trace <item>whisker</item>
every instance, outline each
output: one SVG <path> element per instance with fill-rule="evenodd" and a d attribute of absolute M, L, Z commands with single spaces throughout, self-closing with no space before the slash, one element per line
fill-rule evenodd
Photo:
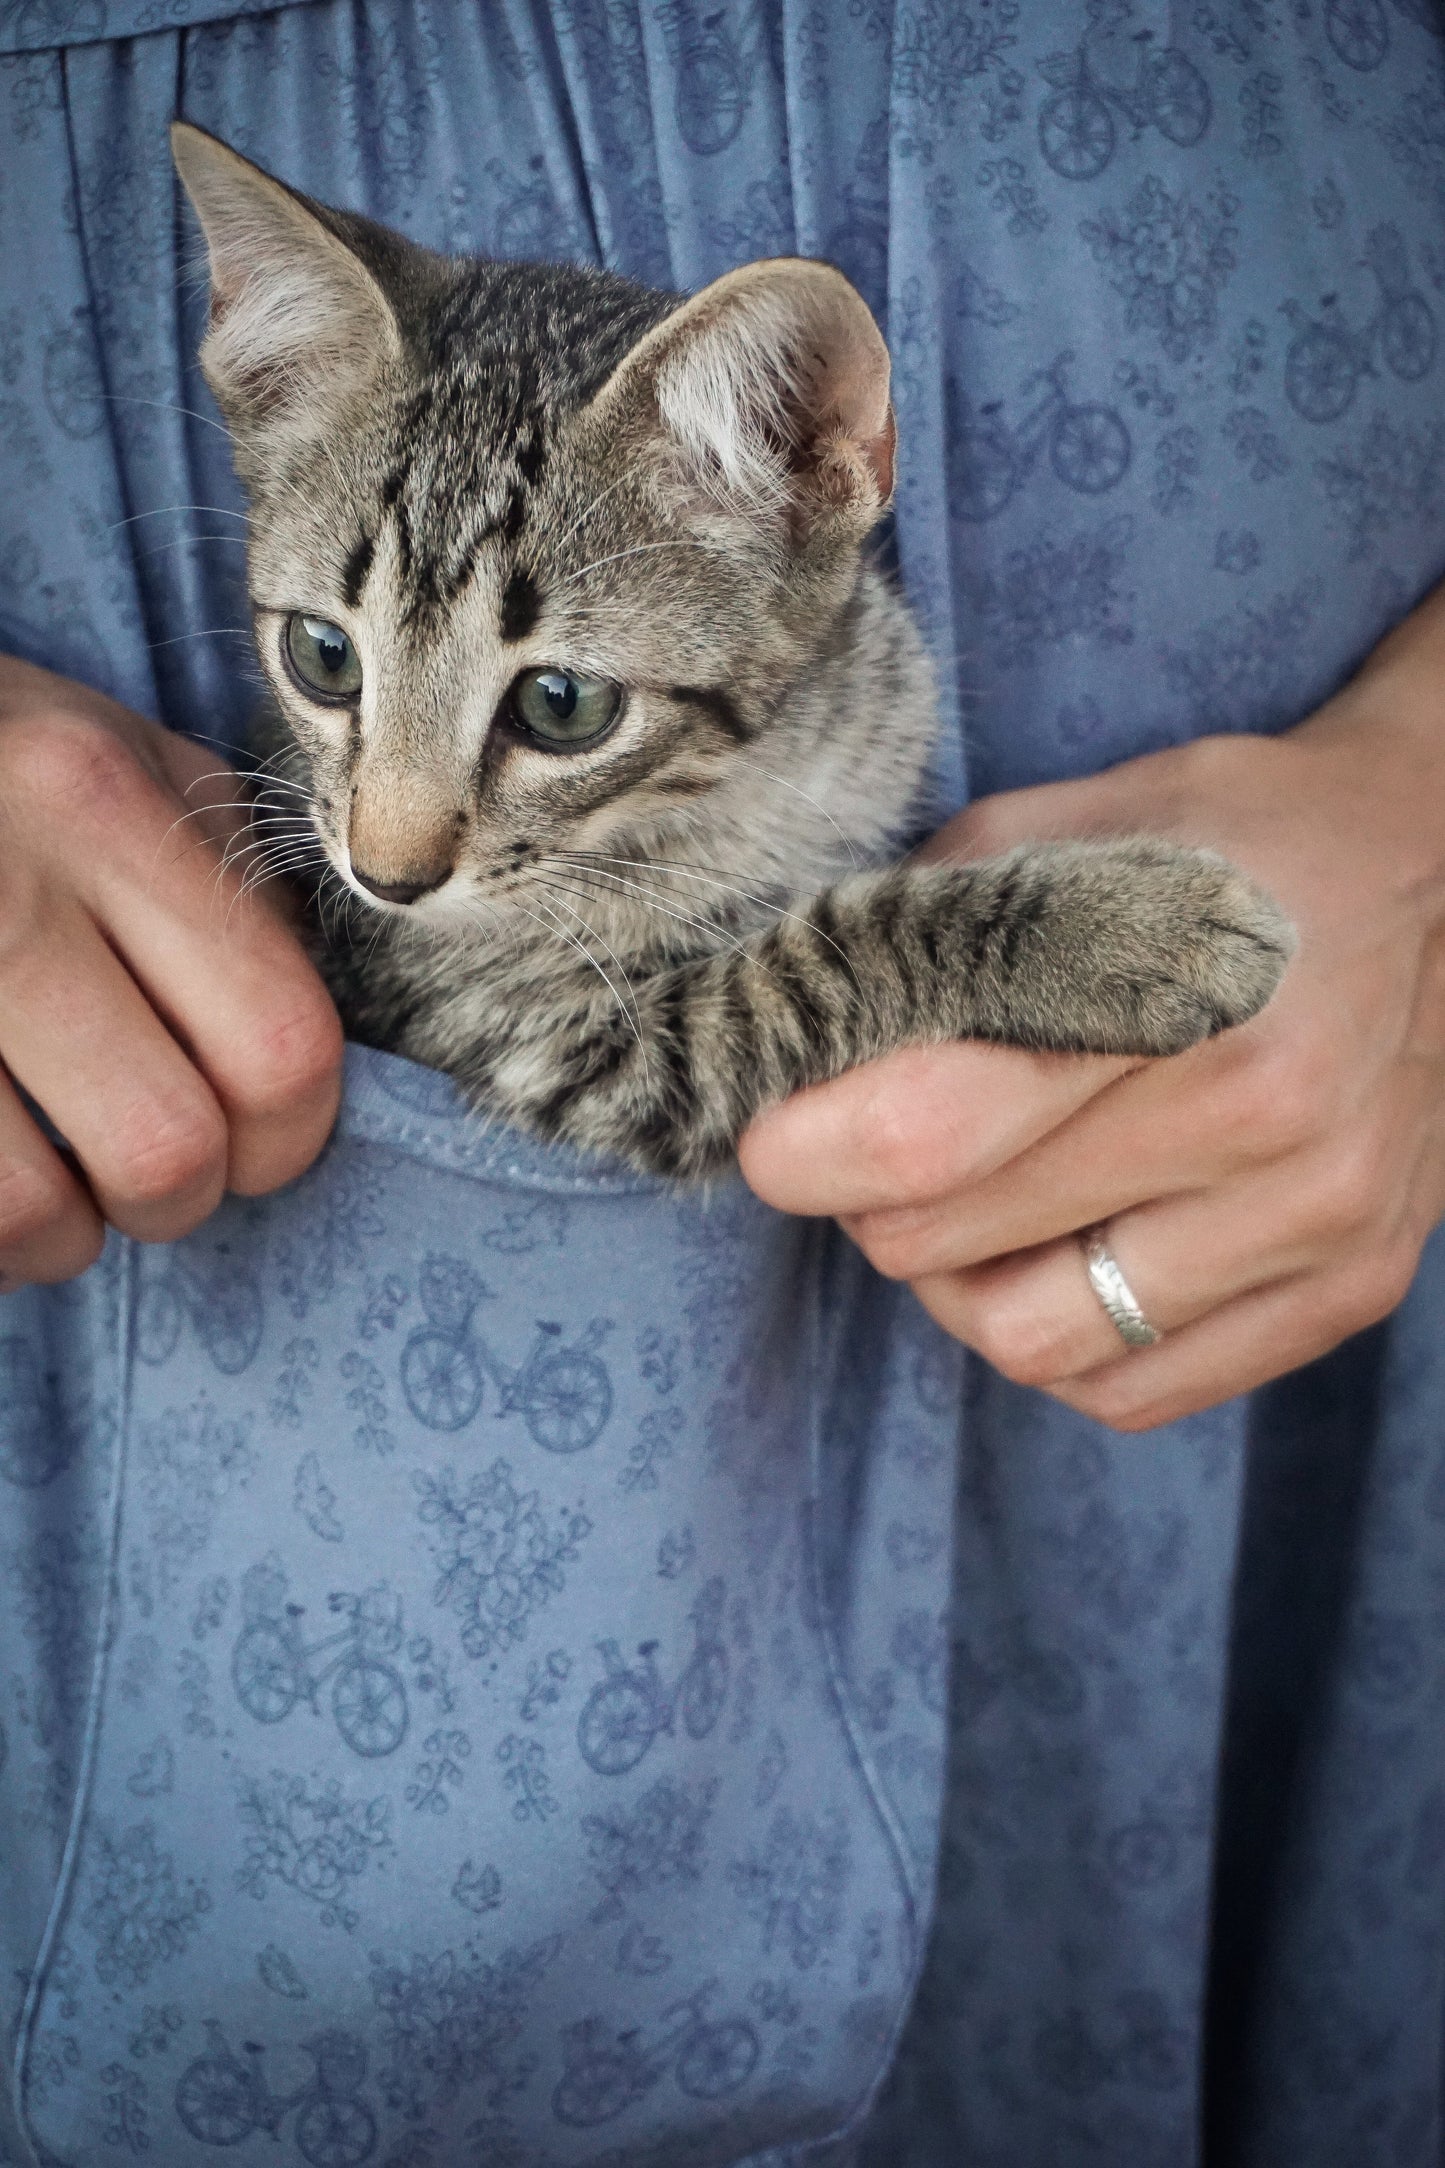
<path fill-rule="evenodd" d="M 274 851 L 264 847 L 253 853 L 246 853 L 254 859 L 243 875 L 243 885 L 259 872 L 261 878 L 287 873 L 319 860 L 323 855 L 316 844 L 306 845 L 296 843 Z M 235 870 L 240 860 L 232 860 L 230 870 Z"/>
<path fill-rule="evenodd" d="M 228 843 L 220 858 L 219 871 L 224 875 L 246 858 L 254 856 L 268 857 L 278 862 L 284 853 L 309 855 L 319 848 L 319 840 L 313 832 L 276 836 L 244 834 Z"/>
<path fill-rule="evenodd" d="M 595 852 L 567 852 L 558 854 L 546 854 L 548 858 L 559 857 L 568 862 L 587 861 L 602 867 L 622 866 L 639 873 L 666 872 L 699 880 L 776 914 L 785 909 L 770 897 L 744 888 L 723 875 L 721 870 L 706 865 L 649 857 L 642 859 L 611 856 Z"/>
<path fill-rule="evenodd" d="M 322 853 L 313 850 L 271 860 L 261 857 L 245 871 L 227 912 L 227 925 L 233 910 L 266 881 L 301 873 L 316 863 Z"/>
<path fill-rule="evenodd" d="M 246 858 L 257 858 L 275 866 L 316 855 L 320 848 L 319 839 L 313 835 L 307 836 L 295 835 L 276 838 L 253 836 L 241 838 L 222 855 L 218 871 L 222 874 L 230 872 Z"/>
<path fill-rule="evenodd" d="M 280 874 L 294 874 L 307 865 L 314 865 L 322 852 L 298 848 L 289 852 L 272 852 L 261 850 L 253 855 L 253 861 L 240 878 L 240 892 L 244 895 L 256 880 L 268 880 Z M 226 871 L 232 873 L 240 861 L 233 859 Z"/>
<path fill-rule="evenodd" d="M 775 774 L 762 768 L 756 758 L 736 749 L 731 756 L 754 768 L 767 779 L 799 796 L 825 818 L 836 831 L 849 855 L 854 871 L 859 871 L 859 862 L 854 844 L 835 817 L 821 802 L 790 779 Z"/>
<path fill-rule="evenodd" d="M 665 866 L 679 873 L 689 874 L 729 893 L 739 895 L 773 912 L 776 919 L 804 927 L 835 950 L 857 983 L 856 973 L 851 960 L 839 944 L 809 920 L 781 905 L 774 905 L 767 898 L 753 895 L 734 884 L 713 877 L 709 872 L 666 861 L 631 861 L 619 859 L 609 863 L 628 864 L 643 872 L 653 865 Z M 563 862 L 571 863 L 575 857 L 602 860 L 602 854 L 545 854 L 548 863 L 560 855 Z M 608 861 L 602 861 L 597 868 L 598 873 L 614 880 L 622 877 L 608 873 Z M 573 871 L 588 870 L 574 863 Z"/>
<path fill-rule="evenodd" d="M 228 854 L 249 836 L 255 835 L 262 842 L 288 828 L 314 833 L 314 826 L 301 815 L 268 815 L 264 829 L 254 819 L 221 844 L 221 864 L 226 864 Z M 196 820 L 208 812 L 235 810 L 230 801 L 217 806 L 195 808 L 173 821 L 157 844 L 157 858 L 171 835 L 190 821 Z M 188 840 L 185 855 L 192 855 L 197 849 L 216 846 L 217 839 L 200 831 Z"/>
<path fill-rule="evenodd" d="M 773 976 L 768 967 L 738 940 L 729 934 L 714 920 L 700 919 L 670 905 L 659 893 L 640 884 L 627 882 L 624 878 L 603 868 L 597 868 L 591 877 L 612 881 L 621 889 L 640 895 L 647 900 L 650 908 L 695 930 L 720 939 L 723 944 L 759 967 L 769 976 Z M 580 875 L 592 869 L 573 868 Z"/>
<path fill-rule="evenodd" d="M 584 951 L 612 990 L 631 1026 L 643 1057 L 644 1070 L 647 1066 L 647 1054 L 635 990 L 625 968 L 610 947 L 574 906 L 568 905 L 562 907 L 570 910 L 573 917 L 591 939 L 598 941 L 615 965 L 628 991 L 632 1008 L 617 994 L 611 980 L 589 951 Z M 541 906 L 551 916 L 551 908 L 544 901 Z M 552 882 L 545 882 L 551 890 Z"/>
<path fill-rule="evenodd" d="M 176 402 L 147 399 L 136 396 L 109 393 L 86 395 L 98 403 L 135 404 L 192 418 L 214 429 L 229 440 L 229 430 L 211 417 Z"/>
<path fill-rule="evenodd" d="M 574 911 L 574 915 L 585 928 L 589 936 L 600 944 L 617 969 L 632 999 L 634 1024 L 640 1043 L 642 1039 L 640 1012 L 635 989 L 623 962 L 594 926 Z M 585 888 L 572 888 L 567 883 L 558 882 L 554 876 L 542 875 L 540 880 L 553 893 L 564 892 L 590 902 L 595 899 Z"/>
<path fill-rule="evenodd" d="M 103 531 L 109 533 L 127 525 L 149 518 L 193 512 L 236 517 L 243 520 L 247 517 L 244 511 L 237 508 L 187 503 L 153 508 L 135 513 L 108 525 Z"/>
<path fill-rule="evenodd" d="M 228 636 L 249 637 L 250 627 L 234 627 L 202 628 L 162 640 L 146 642 L 151 652 L 192 639 Z"/>
<path fill-rule="evenodd" d="M 605 500 L 614 494 L 631 480 L 631 476 L 626 472 L 596 494 L 569 528 L 549 546 L 559 550 L 572 538 Z"/>
<path fill-rule="evenodd" d="M 715 554 L 724 553 L 725 545 L 705 541 L 699 538 L 689 537 L 640 544 L 594 561 L 576 570 L 554 585 L 552 592 L 560 591 L 588 574 L 613 563 L 651 552 L 670 549 L 696 549 Z"/>
<path fill-rule="evenodd" d="M 193 778 L 184 787 L 181 795 L 188 795 L 190 790 L 197 787 L 204 782 L 214 780 L 245 780 L 243 772 L 232 767 L 223 767 L 212 771 L 205 771 Z"/>
<path fill-rule="evenodd" d="M 148 560 L 152 556 L 197 544 L 201 545 L 222 544 L 228 546 L 245 547 L 247 537 L 243 536 L 186 534 L 133 552 L 137 562 Z"/>
<path fill-rule="evenodd" d="M 555 916 L 549 911 L 550 929 L 555 935 L 577 950 L 602 979 L 636 1035 L 645 1068 L 647 1067 L 647 1053 L 639 1026 L 602 965 L 580 941 L 557 922 Z M 548 925 L 518 899 L 516 907 L 546 931 L 550 930 Z"/>
<path fill-rule="evenodd" d="M 348 937 L 350 909 L 354 899 L 344 883 L 340 882 L 328 859 L 317 884 L 316 907 L 327 937 L 333 947 L 338 945 L 336 927 L 338 914 L 346 921 Z M 326 923 L 325 910 L 328 901 L 331 907 L 330 926 Z"/>

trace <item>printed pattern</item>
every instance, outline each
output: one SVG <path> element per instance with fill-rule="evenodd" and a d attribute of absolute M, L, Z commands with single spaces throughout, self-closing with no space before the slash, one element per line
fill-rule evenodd
<path fill-rule="evenodd" d="M 970 1365 L 958 1466 L 959 1358 L 843 1248 L 758 1215 L 740 1190 L 681 1203 L 466 1133 L 439 1078 L 368 1058 L 352 1074 L 347 1141 L 293 1197 L 238 1205 L 188 1244 L 108 1255 L 79 1288 L 0 1298 L 0 2016 L 23 2035 L 26 2117 L 45 2164 L 262 2158 L 400 2168 L 782 2162 L 797 2131 L 835 2129 L 892 2056 L 890 2097 L 831 2163 L 1158 2168 L 1218 2155 L 1255 2168 L 1426 2168 L 1445 2146 L 1441 1659 L 1441 1246 L 1392 1325 L 1243 1407 L 1123 1443 Z M 1434 0 L 848 0 L 556 0 L 547 12 L 436 0 L 0 0 L 0 644 L 223 741 L 241 736 L 252 697 L 235 483 L 195 364 L 201 297 L 183 281 L 164 126 L 177 107 L 293 181 L 446 248 L 573 254 L 685 289 L 758 252 L 823 252 L 854 276 L 888 329 L 900 430 L 896 558 L 938 658 L 945 716 L 930 812 L 1218 731 L 1284 728 L 1333 690 L 1444 567 L 1445 50 Z M 931 1959 L 899 2054 L 914 1899 L 933 1879 L 944 1721 L 953 1738 Z M 70 1832 L 78 1847 L 63 1931 L 44 1934 Z M 0 2164 L 30 2160 L 0 2086 Z M 825 1290 L 817 1366 L 798 1352 Z M 1216 2100 L 1202 2104 L 1206 2007 Z"/>
<path fill-rule="evenodd" d="M 922 1952 L 928 1869 L 942 1792 L 943 1704 L 935 1695 L 925 1742 L 918 1860 L 899 1848 L 894 1780 L 865 1753 L 831 1599 L 816 1587 L 819 1473 L 803 1391 L 818 1265 L 811 1241 L 733 1186 L 704 1211 L 507 1137 L 488 1143 L 447 1093 L 418 1125 L 403 1064 L 355 1056 L 340 1136 L 311 1175 L 266 1204 L 230 1202 L 200 1234 L 157 1255 L 121 1244 L 79 1293 L 22 1300 L 48 1323 L 58 1373 L 108 1317 L 111 1346 L 83 1367 L 111 1418 L 79 1427 L 61 1469 L 10 1489 L 32 1501 L 112 1470 L 120 1493 L 88 1543 L 58 1527 L 7 1562 L 30 1659 L 21 1728 L 46 1694 L 74 1732 L 99 1648 L 110 1667 L 64 1925 L 31 2026 L 23 2100 L 34 2142 L 54 2161 L 90 2159 L 93 2149 L 243 2148 L 259 2133 L 315 2168 L 354 2168 L 416 2148 L 459 2160 L 485 2125 L 488 2159 L 520 2147 L 559 2165 L 593 2159 L 600 2126 L 641 2147 L 686 2133 L 703 2158 L 731 2158 L 739 2130 L 797 2134 L 848 2118 L 878 2082 Z M 912 1646 L 890 1658 L 897 1556 L 935 1610 L 946 1600 L 948 1547 L 889 1544 L 889 1531 L 943 1522 L 958 1401 L 941 1392 L 927 1457 L 857 1470 L 847 1492 L 870 1508 L 846 1543 L 852 1571 L 879 1592 L 862 1627 L 906 1689 Z M 767 1320 L 793 1353 L 768 1396 L 766 1489 L 708 1447 Z M 751 1997 L 760 1964 L 799 1975 L 798 2010 L 818 2039 L 781 2094 Z M 875 1917 L 893 1923 L 869 1984 L 889 2020 L 865 2055 L 847 2028 L 860 1991 L 831 1954 Z M 670 1230 L 674 1267 L 643 1288 L 606 1263 L 640 1213 Z M 384 1454 L 355 1425 L 359 1345 L 392 1437 Z M 79 1598 L 118 1534 L 121 1567 L 103 1623 Z M 337 1248 L 335 1224 L 360 1210 L 378 1231 L 364 1250 Z M 42 1374 L 29 1330 L 6 1333 L 15 1375 Z M 283 1269 L 308 1294 L 303 1335 L 281 1290 Z M 635 1443 L 668 1420 L 643 1482 Z M 925 1329 L 909 1315 L 900 1382 Z M 592 1309 L 603 1271 L 614 1317 Z M 768 1714 L 764 1754 L 743 1744 Z"/>

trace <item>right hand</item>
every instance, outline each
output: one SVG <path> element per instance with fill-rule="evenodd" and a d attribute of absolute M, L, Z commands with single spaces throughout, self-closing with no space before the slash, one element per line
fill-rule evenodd
<path fill-rule="evenodd" d="M 81 1273 L 99 1255 L 106 1223 L 145 1242 L 176 1239 L 207 1218 L 226 1190 L 259 1195 L 299 1175 L 326 1142 L 339 1102 L 343 1034 L 333 1006 L 272 888 L 259 885 L 238 901 L 254 853 L 227 867 L 222 853 L 248 826 L 244 786 L 214 755 L 83 686 L 8 657 L 0 657 L 0 1291 Z M 70 1149 L 52 1146 L 26 1109 L 17 1085 L 42 1109 Z"/>

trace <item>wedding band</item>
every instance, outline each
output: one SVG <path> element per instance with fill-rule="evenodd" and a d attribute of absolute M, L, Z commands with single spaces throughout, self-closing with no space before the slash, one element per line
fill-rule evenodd
<path fill-rule="evenodd" d="M 1097 1226 L 1082 1232 L 1079 1236 L 1091 1285 L 1102 1307 L 1127 1347 L 1134 1349 L 1151 1346 L 1159 1341 L 1161 1334 L 1148 1320 L 1132 1291 L 1116 1259 L 1105 1241 L 1103 1227 Z"/>

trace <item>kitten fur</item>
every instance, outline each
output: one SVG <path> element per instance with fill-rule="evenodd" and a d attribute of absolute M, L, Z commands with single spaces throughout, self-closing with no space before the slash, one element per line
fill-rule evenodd
<path fill-rule="evenodd" d="M 731 273 L 689 300 L 590 269 L 441 258 L 368 221 L 299 196 L 202 132 L 177 123 L 174 154 L 210 250 L 211 314 L 201 365 L 227 419 L 250 508 L 249 574 L 259 652 L 275 698 L 263 799 L 282 847 L 318 841 L 333 892 L 365 903 L 317 953 L 352 1035 L 450 1073 L 477 1107 L 528 1129 L 678 1179 L 716 1172 L 760 1107 L 904 1043 L 975 1037 L 1032 1048 L 1163 1056 L 1255 1014 L 1277 985 L 1293 940 L 1277 909 L 1223 860 L 1148 840 L 1037 845 L 964 868 L 894 864 L 936 725 L 930 671 L 914 621 L 864 549 L 893 489 L 887 350 L 864 302 L 835 268 L 802 259 L 768 260 Z M 549 666 L 625 687 L 621 717 L 599 744 L 558 753 L 518 728 L 508 698 L 521 673 Z M 340 627 L 361 659 L 362 687 L 350 704 L 315 697 L 287 661 L 287 621 L 299 611 Z"/>

